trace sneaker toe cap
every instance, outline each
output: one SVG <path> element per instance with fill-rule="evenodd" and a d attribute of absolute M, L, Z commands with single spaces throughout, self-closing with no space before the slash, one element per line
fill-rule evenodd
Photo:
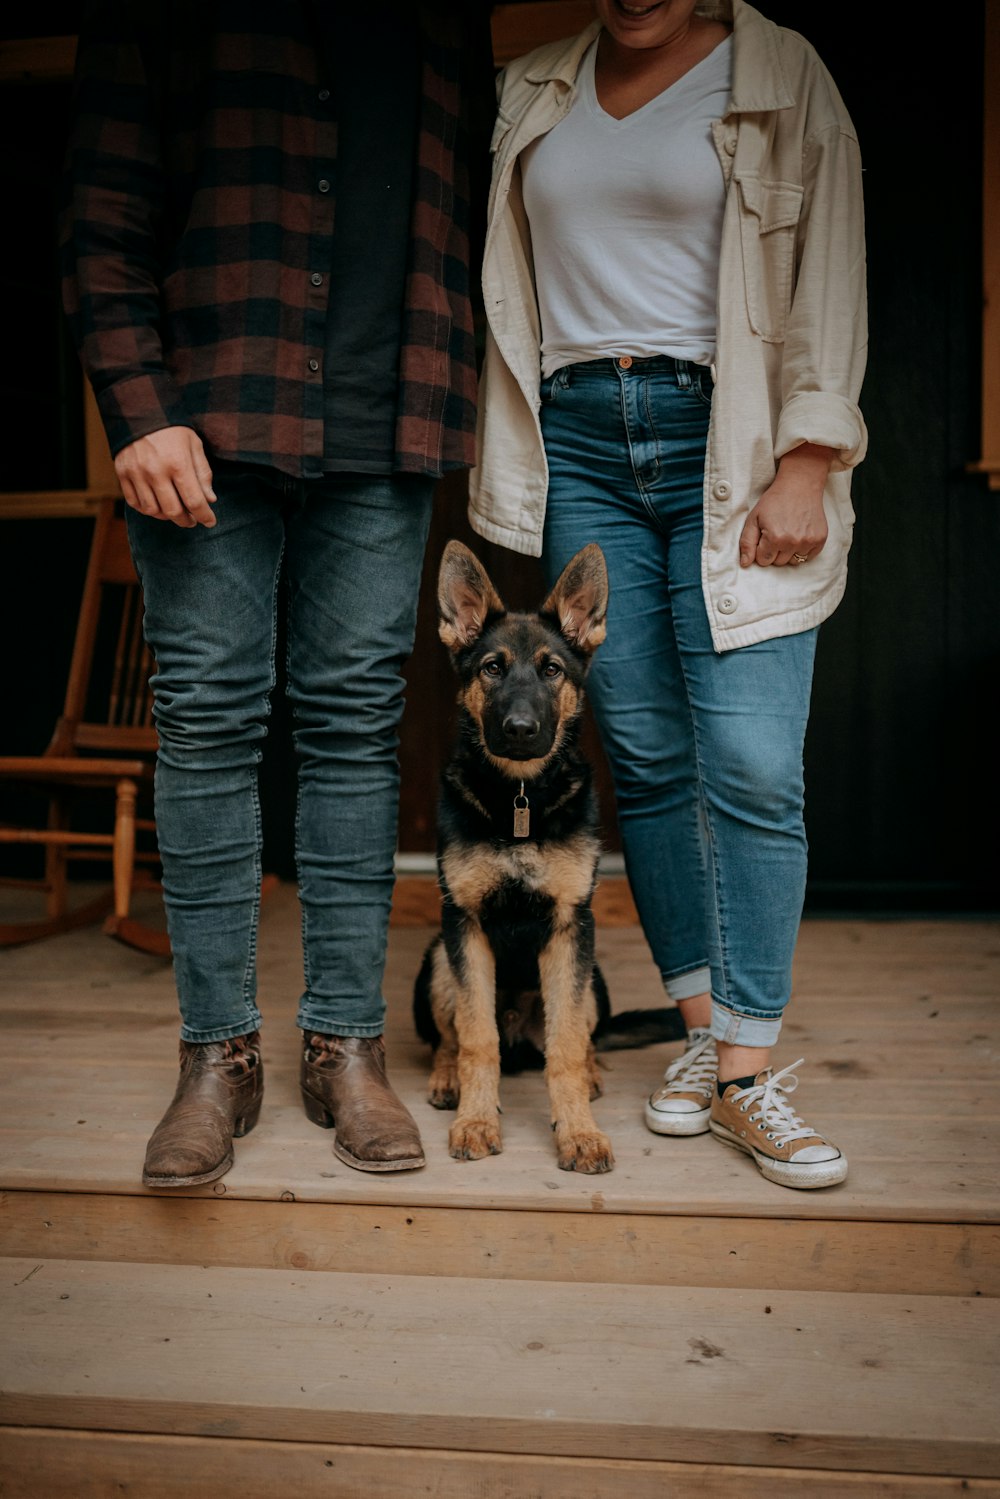
<path fill-rule="evenodd" d="M 655 1094 L 649 1100 L 650 1107 L 657 1113 L 672 1114 L 683 1114 L 699 1112 L 705 1108 L 705 1103 L 699 1103 L 692 1098 Z"/>
<path fill-rule="evenodd" d="M 792 1159 L 795 1163 L 808 1164 L 822 1163 L 838 1159 L 842 1153 L 834 1146 L 824 1143 L 805 1146 L 793 1154 Z"/>

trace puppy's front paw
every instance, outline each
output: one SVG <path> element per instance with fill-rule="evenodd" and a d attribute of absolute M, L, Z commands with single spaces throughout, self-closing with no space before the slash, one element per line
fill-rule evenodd
<path fill-rule="evenodd" d="M 434 1065 L 429 1081 L 428 1101 L 435 1108 L 444 1110 L 455 1109 L 458 1105 L 460 1094 L 457 1071 L 457 1067 L 453 1064 L 439 1062 Z"/>
<path fill-rule="evenodd" d="M 596 1174 L 608 1172 L 614 1168 L 614 1156 L 609 1138 L 599 1131 L 593 1131 L 563 1134 L 556 1128 L 557 1164 L 563 1170 Z"/>
<path fill-rule="evenodd" d="M 502 1150 L 501 1130 L 498 1122 L 494 1120 L 468 1119 L 454 1123 L 449 1132 L 449 1152 L 453 1158 L 461 1160 L 478 1160 L 490 1155 L 499 1155 Z"/>

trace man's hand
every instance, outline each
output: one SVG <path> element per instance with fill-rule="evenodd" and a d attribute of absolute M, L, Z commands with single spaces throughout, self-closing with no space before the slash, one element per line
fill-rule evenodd
<path fill-rule="evenodd" d="M 151 518 L 169 521 L 188 529 L 198 524 L 211 527 L 217 523 L 211 507 L 216 498 L 212 483 L 212 473 L 200 438 L 191 428 L 172 425 L 136 440 L 118 453 L 113 461 L 125 500 L 130 507 Z"/>
<path fill-rule="evenodd" d="M 804 443 L 781 458 L 775 478 L 748 516 L 740 540 L 740 567 L 800 565 L 819 553 L 827 540 L 828 528 L 823 505 L 824 486 L 834 454 L 833 449 Z"/>

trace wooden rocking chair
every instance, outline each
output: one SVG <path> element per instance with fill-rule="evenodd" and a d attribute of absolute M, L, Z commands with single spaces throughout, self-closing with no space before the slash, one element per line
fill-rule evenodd
<path fill-rule="evenodd" d="M 158 879 L 141 866 L 158 865 L 153 817 L 137 815 L 140 803 L 150 802 L 157 737 L 152 722 L 149 680 L 154 666 L 142 636 L 142 600 L 128 545 L 125 522 L 109 498 L 97 514 L 63 709 L 47 749 L 41 755 L 0 757 L 0 779 L 48 796 L 48 826 L 0 826 L 0 843 L 44 846 L 45 876 L 35 879 L 7 878 L 2 883 L 36 890 L 45 896 L 46 915 L 38 920 L 0 925 L 0 946 L 26 943 L 96 921 L 106 914 L 103 930 L 131 946 L 159 955 L 170 955 L 167 930 L 142 923 L 131 914 L 133 892 L 140 888 L 158 888 Z M 71 908 L 68 869 L 70 861 L 108 861 L 112 862 L 112 890 Z M 84 831 L 72 826 L 71 813 L 83 797 L 92 808 L 102 801 L 101 793 L 111 793 L 114 820 L 109 832 Z M 138 833 L 145 833 L 145 848 L 137 847 Z"/>

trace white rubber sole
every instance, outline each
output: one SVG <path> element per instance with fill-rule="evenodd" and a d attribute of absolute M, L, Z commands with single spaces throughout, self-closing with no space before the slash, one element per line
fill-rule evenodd
<path fill-rule="evenodd" d="M 673 1136 L 691 1136 L 707 1132 L 709 1128 L 710 1108 L 684 1113 L 666 1113 L 655 1109 L 647 1099 L 644 1112 L 645 1123 L 650 1130 L 658 1134 Z"/>
<path fill-rule="evenodd" d="M 776 1184 L 795 1189 L 818 1189 L 838 1184 L 844 1180 L 848 1173 L 848 1162 L 843 1154 L 829 1161 L 797 1164 L 777 1161 L 755 1149 L 751 1143 L 736 1136 L 723 1126 L 710 1119 L 709 1126 L 712 1133 L 724 1143 L 752 1156 L 762 1175 L 768 1180 Z"/>

